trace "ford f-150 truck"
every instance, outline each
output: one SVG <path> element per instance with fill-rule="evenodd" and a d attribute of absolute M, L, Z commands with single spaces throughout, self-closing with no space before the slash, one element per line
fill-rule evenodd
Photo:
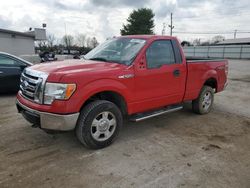
<path fill-rule="evenodd" d="M 179 110 L 182 108 L 182 104 L 187 101 L 192 101 L 192 108 L 195 113 L 202 114 L 210 113 L 214 99 L 214 94 L 223 90 L 227 86 L 228 63 L 226 60 L 191 58 L 186 58 L 176 37 L 160 36 L 136 35 L 134 36 L 126 36 L 114 38 L 103 43 L 85 55 L 84 59 L 76 60 L 68 60 L 57 62 L 34 65 L 25 69 L 22 74 L 21 79 L 20 89 L 17 95 L 17 99 L 16 103 L 18 111 L 23 115 L 26 120 L 46 131 L 56 130 L 57 131 L 64 131 L 75 130 L 76 135 L 81 143 L 90 148 L 96 149 L 105 147 L 111 144 L 117 136 L 122 126 L 125 117 L 133 121 L 139 121 L 162 114 Z"/>

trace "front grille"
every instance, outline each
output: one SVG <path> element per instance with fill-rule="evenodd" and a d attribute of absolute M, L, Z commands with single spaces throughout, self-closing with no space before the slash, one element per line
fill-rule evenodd
<path fill-rule="evenodd" d="M 37 71 L 26 69 L 25 69 L 22 74 L 20 80 L 20 89 L 21 95 L 25 98 L 38 103 L 42 103 L 43 90 L 45 81 L 46 81 L 47 75 L 43 73 Z"/>

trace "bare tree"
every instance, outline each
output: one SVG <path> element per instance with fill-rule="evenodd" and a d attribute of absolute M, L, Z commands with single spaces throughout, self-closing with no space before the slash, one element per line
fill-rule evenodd
<path fill-rule="evenodd" d="M 86 47 L 91 48 L 91 38 L 87 37 L 86 42 Z"/>
<path fill-rule="evenodd" d="M 92 38 L 87 38 L 87 47 L 92 48 L 94 48 L 99 44 L 96 38 L 94 37 Z"/>
<path fill-rule="evenodd" d="M 199 46 L 201 43 L 201 39 L 199 38 L 195 39 L 194 38 L 193 45 L 195 46 Z"/>
<path fill-rule="evenodd" d="M 70 52 L 70 48 L 73 44 L 74 39 L 73 36 L 69 35 L 64 35 L 62 39 L 62 43 L 64 44 L 68 51 L 69 54 Z"/>
<path fill-rule="evenodd" d="M 39 51 L 39 53 L 43 51 L 46 51 L 47 50 L 47 46 L 46 41 L 43 40 L 41 41 L 36 42 L 37 48 Z"/>
<path fill-rule="evenodd" d="M 96 38 L 94 36 L 91 41 L 91 42 L 94 49 L 97 45 L 98 46 L 99 43 L 98 42 Z"/>
<path fill-rule="evenodd" d="M 54 35 L 52 34 L 51 34 L 47 36 L 47 40 L 48 46 L 49 48 L 53 48 L 55 41 L 56 40 Z"/>
<path fill-rule="evenodd" d="M 85 34 L 79 34 L 76 36 L 76 40 L 75 41 L 77 46 L 82 47 L 84 47 L 86 44 L 86 38 L 87 38 Z"/>
<path fill-rule="evenodd" d="M 220 35 L 217 35 L 213 37 L 212 40 L 212 44 L 216 44 L 225 40 L 225 37 Z"/>
<path fill-rule="evenodd" d="M 210 41 L 208 40 L 205 41 L 200 43 L 202 44 L 199 45 L 204 46 L 209 46 L 210 45 Z"/>

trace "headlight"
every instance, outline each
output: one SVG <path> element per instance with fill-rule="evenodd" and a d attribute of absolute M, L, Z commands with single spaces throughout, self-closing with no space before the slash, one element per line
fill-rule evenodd
<path fill-rule="evenodd" d="M 46 83 L 44 94 L 44 104 L 52 104 L 52 102 L 56 99 L 61 100 L 65 100 L 69 99 L 74 92 L 76 88 L 76 84 L 70 84 L 52 83 L 48 83 L 50 82 Z"/>

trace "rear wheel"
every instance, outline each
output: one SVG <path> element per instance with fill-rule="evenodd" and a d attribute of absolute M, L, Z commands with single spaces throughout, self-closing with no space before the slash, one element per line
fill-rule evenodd
<path fill-rule="evenodd" d="M 200 114 L 206 114 L 210 112 L 213 104 L 214 98 L 214 91 L 212 87 L 208 86 L 203 86 L 203 87 L 200 93 L 198 98 L 192 101 L 192 108 L 195 113 Z"/>
<path fill-rule="evenodd" d="M 76 130 L 76 134 L 79 141 L 87 147 L 93 149 L 97 149 L 105 147 L 111 144 L 118 135 L 122 124 L 122 115 L 120 111 L 117 106 L 113 103 L 108 101 L 103 100 L 99 100 L 91 103 L 84 107 L 80 114 L 77 124 Z"/>

